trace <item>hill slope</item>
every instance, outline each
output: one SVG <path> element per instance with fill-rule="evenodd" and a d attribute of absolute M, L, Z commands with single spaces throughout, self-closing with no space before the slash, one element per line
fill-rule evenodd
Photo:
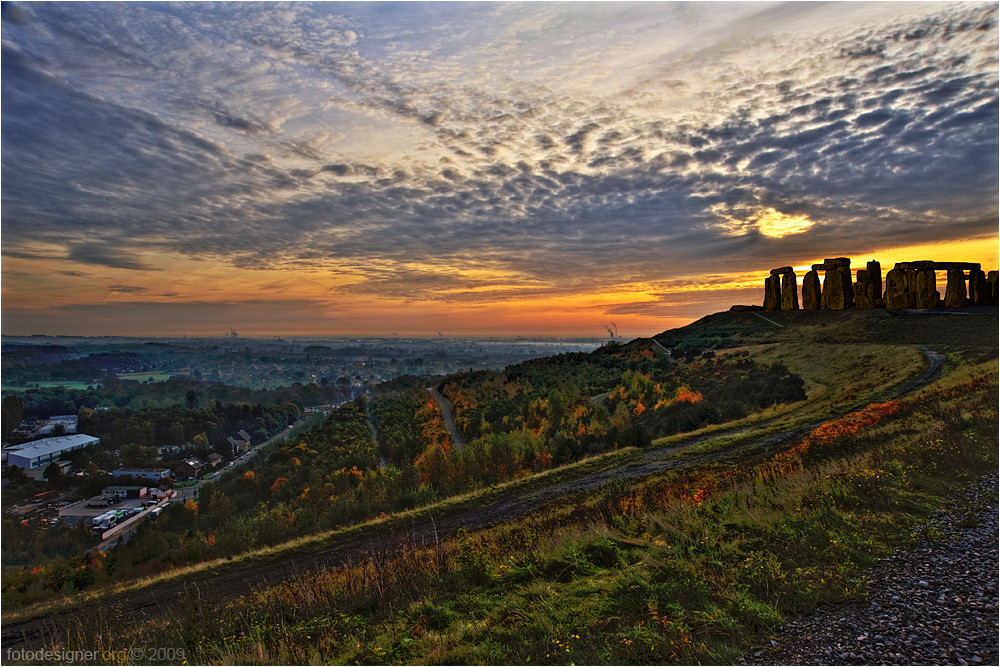
<path fill-rule="evenodd" d="M 781 328 L 750 313 L 721 313 L 655 337 L 658 343 L 671 350 L 710 340 L 718 355 L 745 351 L 761 362 L 780 360 L 806 379 L 807 398 L 792 405 L 774 406 L 725 425 L 715 425 L 690 434 L 658 439 L 653 447 L 621 450 L 441 503 L 347 530 L 322 533 L 295 543 L 153 581 L 83 605 L 54 620 L 43 609 L 4 620 L 4 645 L 50 645 L 53 626 L 83 627 L 109 604 L 126 612 L 126 616 L 162 623 L 179 608 L 167 602 L 185 591 L 211 589 L 221 605 L 229 599 L 240 605 L 244 591 L 262 586 L 261 591 L 289 590 L 273 583 L 287 577 L 302 584 L 300 572 L 319 571 L 346 562 L 386 561 L 390 547 L 400 553 L 436 553 L 447 573 L 461 572 L 471 534 L 491 535 L 519 529 L 524 522 L 553 521 L 560 527 L 591 525 L 596 515 L 573 508 L 613 503 L 596 514 L 602 523 L 623 516 L 620 501 L 634 488 L 668 488 L 667 496 L 685 498 L 692 474 L 703 475 L 704 470 L 736 470 L 772 461 L 830 420 L 871 419 L 888 397 L 903 391 L 919 401 L 912 381 L 939 367 L 939 356 L 917 352 L 911 341 L 930 341 L 949 354 L 946 381 L 954 384 L 967 381 L 968 368 L 996 354 L 997 317 L 996 309 L 969 316 L 939 315 L 893 318 L 880 312 L 835 314 L 828 322 L 815 316 L 832 313 L 767 313 Z M 207 653 L 198 659 L 243 661 L 247 656 Z M 624 347 L 631 352 L 653 351 L 649 341 L 636 340 Z M 995 363 L 992 380 L 975 391 L 996 392 Z M 619 576 L 626 567 L 618 555 L 612 559 Z M 977 417 L 995 425 L 995 402 L 992 413 Z M 628 653 L 608 655 L 605 659 L 626 659 Z M 646 558 L 646 551 L 635 546 L 639 559 Z M 491 577 L 497 577 L 496 564 L 489 566 Z M 587 653 L 591 661 L 601 658 L 598 654 Z M 430 552 L 417 548 L 422 543 L 429 545 Z M 494 532 L 481 530 L 492 523 Z"/>

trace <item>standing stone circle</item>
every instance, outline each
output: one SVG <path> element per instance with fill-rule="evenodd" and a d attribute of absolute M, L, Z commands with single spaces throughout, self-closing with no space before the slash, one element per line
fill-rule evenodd
<path fill-rule="evenodd" d="M 865 268 L 856 272 L 856 281 L 852 280 L 850 257 L 835 257 L 813 265 L 803 278 L 801 308 L 805 310 L 829 309 L 833 310 L 886 308 L 895 310 L 911 308 L 932 309 L 941 307 L 958 308 L 970 305 L 974 306 L 999 305 L 1000 271 L 984 273 L 979 263 L 963 262 L 938 262 L 927 260 L 897 263 L 885 276 L 884 292 L 880 261 L 869 260 Z M 771 268 L 765 282 L 764 306 L 743 307 L 739 309 L 796 310 L 800 309 L 794 268 L 790 266 Z M 947 271 L 947 284 L 943 300 L 937 288 L 937 271 Z M 825 271 L 821 285 L 818 271 Z"/>

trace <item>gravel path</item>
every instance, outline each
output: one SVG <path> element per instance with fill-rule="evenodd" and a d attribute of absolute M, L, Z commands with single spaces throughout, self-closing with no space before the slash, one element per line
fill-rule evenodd
<path fill-rule="evenodd" d="M 779 665 L 830 664 L 855 665 L 916 664 L 998 665 L 998 490 L 996 473 L 987 476 L 969 490 L 963 500 L 976 506 L 974 521 L 955 505 L 934 517 L 934 526 L 942 536 L 881 560 L 871 572 L 867 604 L 825 606 L 810 616 L 790 619 L 767 648 L 749 652 L 742 664 Z"/>

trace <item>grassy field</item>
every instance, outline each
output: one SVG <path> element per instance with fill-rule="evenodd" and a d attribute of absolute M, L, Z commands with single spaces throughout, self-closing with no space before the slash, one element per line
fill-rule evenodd
<path fill-rule="evenodd" d="M 38 381 L 32 382 L 27 385 L 16 385 L 6 384 L 2 385 L 2 391 L 7 392 L 25 391 L 30 388 L 37 387 L 46 388 L 62 386 L 69 390 L 82 390 L 100 383 L 96 380 L 90 382 L 68 381 L 57 381 Z M 170 370 L 172 371 L 156 371 L 129 373 L 123 373 L 116 375 L 119 379 L 143 382 L 162 382 L 183 371 Z"/>
<path fill-rule="evenodd" d="M 61 386 L 69 390 L 85 390 L 88 386 L 92 386 L 96 383 L 89 383 L 70 381 L 40 381 L 34 382 L 29 386 L 23 385 L 2 385 L 2 392 L 16 392 L 25 391 L 36 386 L 43 388 L 57 387 Z"/>
<path fill-rule="evenodd" d="M 180 371 L 164 371 L 160 372 L 147 372 L 125 373 L 121 373 L 116 376 L 123 380 L 131 380 L 143 382 L 151 381 L 154 382 L 162 382 L 177 374 Z"/>

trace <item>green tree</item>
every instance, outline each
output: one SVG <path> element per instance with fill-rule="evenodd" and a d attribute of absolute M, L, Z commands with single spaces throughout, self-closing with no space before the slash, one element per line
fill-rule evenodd
<path fill-rule="evenodd" d="M 2 420 L 2 437 L 6 438 L 7 435 L 19 426 L 24 417 L 23 402 L 21 397 L 17 395 L 11 395 L 3 398 L 0 404 L 0 420 Z"/>
<path fill-rule="evenodd" d="M 57 462 L 53 462 L 45 469 L 43 475 L 47 482 L 48 482 L 53 486 L 59 486 L 64 480 L 64 476 L 62 468 Z"/>

